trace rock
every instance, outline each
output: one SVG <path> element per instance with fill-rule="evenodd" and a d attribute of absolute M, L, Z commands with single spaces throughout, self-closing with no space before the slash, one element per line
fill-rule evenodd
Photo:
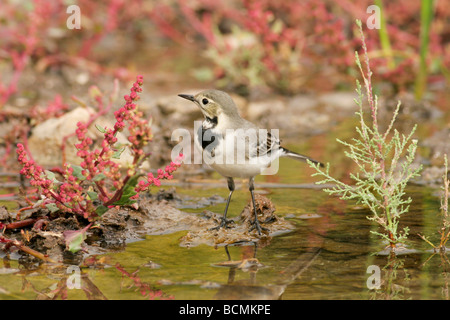
<path fill-rule="evenodd" d="M 278 99 L 269 100 L 250 102 L 248 105 L 247 112 L 247 116 L 248 120 L 253 121 L 257 121 L 264 117 L 268 116 L 282 113 L 286 107 L 282 101 Z"/>
<path fill-rule="evenodd" d="M 331 92 L 329 93 L 323 94 L 318 97 L 318 102 L 326 107 L 326 109 L 332 109 L 329 111 L 335 110 L 356 112 L 358 107 L 354 100 L 357 96 L 356 93 L 350 92 Z"/>
<path fill-rule="evenodd" d="M 140 199 L 138 203 L 139 210 L 115 207 L 104 213 L 98 223 L 98 228 L 93 230 L 97 233 L 97 237 L 101 240 L 103 247 L 112 248 L 123 247 L 127 241 L 139 239 L 147 235 L 154 235 L 171 233 L 183 230 L 188 230 L 193 226 L 195 226 L 203 221 L 197 214 L 183 212 L 171 206 L 166 200 L 156 201 L 149 199 Z"/>
<path fill-rule="evenodd" d="M 258 220 L 263 224 L 271 224 L 275 222 L 280 219 L 275 213 L 275 207 L 271 201 L 266 197 L 259 194 L 254 194 L 255 199 L 256 211 L 258 215 Z M 249 202 L 241 213 L 240 218 L 241 222 L 245 223 L 249 227 L 253 226 L 254 216 L 254 211 L 252 202 Z"/>
<path fill-rule="evenodd" d="M 87 122 L 95 112 L 92 108 L 77 107 L 77 108 L 69 112 L 58 118 L 52 118 L 45 121 L 33 128 L 31 136 L 28 141 L 28 146 L 34 160 L 40 165 L 45 167 L 62 166 L 62 152 L 61 147 L 63 142 L 63 138 L 75 133 L 78 121 Z M 67 139 L 65 147 L 66 162 L 72 164 L 79 164 L 82 160 L 76 155 L 77 151 L 75 144 L 79 142 L 76 136 L 72 136 Z M 122 154 L 120 159 L 114 160 L 119 162 L 124 167 L 129 163 L 131 163 L 133 158 L 130 151 L 127 148 Z M 103 139 L 103 134 L 96 129 L 93 124 L 88 131 L 88 136 L 93 139 L 94 143 Z M 111 128 L 115 125 L 103 117 L 99 117 L 94 123 L 102 127 L 107 127 Z M 118 143 L 128 143 L 127 138 L 121 133 L 117 133 Z"/>
<path fill-rule="evenodd" d="M 242 116 L 246 117 L 248 113 L 248 100 L 245 98 L 241 96 L 236 94 L 230 93 L 230 95 L 235 103 L 241 115 Z"/>
<path fill-rule="evenodd" d="M 318 105 L 317 101 L 307 96 L 298 95 L 287 100 L 274 98 L 261 101 L 254 101 L 250 102 L 247 109 L 248 113 L 247 119 L 256 123 L 260 128 L 275 129 L 280 129 L 280 138 L 286 138 L 300 134 L 308 133 L 316 131 L 322 124 L 328 124 L 330 118 L 327 114 L 323 114 L 315 110 Z"/>
<path fill-rule="evenodd" d="M 214 205 L 220 203 L 224 203 L 226 202 L 224 198 L 217 195 L 213 195 L 209 197 L 195 197 L 186 195 L 178 194 L 175 188 L 172 187 L 167 190 L 161 189 L 155 194 L 150 195 L 151 199 L 158 201 L 166 201 L 178 209 L 184 209 L 188 208 L 193 209 L 197 209 L 205 207 Z"/>
<path fill-rule="evenodd" d="M 45 228 L 28 230 L 26 245 L 41 253 L 49 255 L 51 259 L 60 262 L 79 261 L 86 254 L 96 254 L 107 250 L 123 248 L 127 242 L 138 240 L 148 235 L 156 235 L 172 233 L 185 230 L 190 230 L 180 241 L 181 246 L 196 246 L 202 244 L 214 246 L 246 242 L 258 242 L 258 246 L 262 247 L 268 244 L 274 235 L 290 231 L 295 227 L 288 221 L 275 215 L 275 208 L 269 199 L 259 194 L 255 195 L 258 217 L 264 230 L 260 237 L 255 230 L 250 230 L 249 226 L 254 217 L 251 204 L 247 205 L 240 216 L 233 219 L 234 223 L 229 225 L 228 229 L 212 230 L 220 221 L 222 214 L 206 211 L 202 214 L 185 212 L 173 207 L 172 203 L 178 196 L 172 191 L 169 196 L 170 201 L 162 200 L 155 200 L 147 195 L 139 197 L 137 208 L 132 208 L 115 206 L 103 214 L 93 227 L 86 231 L 86 238 L 82 245 L 83 249 L 75 253 L 69 252 L 64 235 L 66 231 L 79 230 L 86 227 L 89 222 L 78 216 L 57 212 L 50 216 L 47 211 Z M 25 236 L 17 230 L 11 230 L 9 237 L 23 241 Z M 24 253 L 24 261 L 33 262 L 37 259 Z M 161 191 L 160 195 L 168 195 L 170 194 Z"/>
<path fill-rule="evenodd" d="M 317 99 L 314 98 L 306 95 L 297 95 L 291 98 L 290 98 L 287 104 L 288 110 L 296 114 L 302 113 L 307 111 L 311 111 L 313 109 L 317 107 L 318 103 Z"/>
<path fill-rule="evenodd" d="M 273 235 L 291 231 L 294 227 L 291 223 L 280 217 L 275 214 L 275 207 L 268 198 L 255 193 L 255 199 L 259 222 L 264 229 L 260 237 L 255 230 L 250 230 L 250 226 L 254 218 L 253 213 L 253 209 L 251 201 L 244 209 L 238 218 L 230 220 L 227 228 L 221 228 L 218 230 L 210 229 L 217 226 L 220 222 L 222 217 L 222 213 L 218 214 L 210 211 L 205 211 L 203 218 L 196 223 L 191 225 L 187 234 L 180 239 L 180 245 L 190 247 L 205 244 L 213 246 L 224 245 L 246 242 L 258 242 L 259 248 L 269 243 Z"/>
<path fill-rule="evenodd" d="M 1 206 L 0 209 L 0 221 L 3 221 L 10 220 L 10 216 L 8 211 L 6 207 L 5 206 Z"/>
<path fill-rule="evenodd" d="M 423 141 L 423 146 L 424 146 L 430 149 L 430 161 L 432 165 L 437 166 L 444 166 L 444 155 L 446 154 L 449 159 L 450 157 L 450 128 L 445 128 L 439 131 L 438 131 L 431 136 Z"/>
<path fill-rule="evenodd" d="M 166 116 L 175 113 L 181 114 L 183 118 L 188 118 L 192 120 L 197 119 L 201 117 L 201 112 L 199 108 L 196 104 L 181 98 L 176 95 L 171 95 L 169 96 L 164 96 L 157 99 L 156 105 L 161 112 L 163 116 Z M 188 94 L 195 94 L 189 90 Z"/>
<path fill-rule="evenodd" d="M 415 183 L 430 186 L 437 188 L 438 188 L 443 185 L 443 176 L 445 172 L 445 171 L 444 167 L 430 166 L 432 167 L 427 167 L 422 170 L 420 177 L 415 178 L 414 181 Z"/>
<path fill-rule="evenodd" d="M 287 138 L 298 137 L 299 134 L 303 135 L 308 134 L 315 134 L 324 130 L 328 127 L 332 120 L 331 116 L 327 113 L 320 109 L 318 101 L 313 97 L 306 95 L 298 95 L 286 100 L 282 99 L 270 99 L 262 101 L 254 102 L 249 103 L 248 110 L 248 119 L 257 123 L 258 127 L 270 129 L 280 129 L 280 138 Z"/>
<path fill-rule="evenodd" d="M 38 230 L 33 229 L 29 233 L 29 237 L 28 246 L 33 249 L 43 254 L 48 256 L 51 260 L 60 262 L 64 261 L 64 257 L 65 243 L 64 238 L 62 234 L 58 232 Z M 33 256 L 23 255 L 24 261 L 32 261 L 37 260 Z"/>
<path fill-rule="evenodd" d="M 260 122 L 265 123 L 264 127 L 272 129 L 280 129 L 280 139 L 296 138 L 300 135 L 304 136 L 317 134 L 326 130 L 329 126 L 333 119 L 329 114 L 320 112 L 310 111 L 302 114 L 288 113 L 279 113 Z"/>

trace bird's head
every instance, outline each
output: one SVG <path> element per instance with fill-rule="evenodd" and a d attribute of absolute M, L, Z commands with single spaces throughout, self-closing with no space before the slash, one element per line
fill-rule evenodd
<path fill-rule="evenodd" d="M 210 119 L 217 119 L 224 116 L 232 119 L 236 117 L 240 118 L 236 105 L 230 96 L 226 93 L 222 91 L 216 90 L 205 90 L 195 95 L 181 94 L 177 95 L 193 102 L 199 106 L 204 116 Z"/>

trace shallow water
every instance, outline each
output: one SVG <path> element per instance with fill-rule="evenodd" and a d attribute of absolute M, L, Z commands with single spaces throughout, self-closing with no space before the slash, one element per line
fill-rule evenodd
<path fill-rule="evenodd" d="M 0 299 L 26 299 L 49 298 L 90 299 L 281 299 L 448 299 L 448 257 L 433 253 L 428 244 L 418 238 L 417 233 L 429 235 L 431 240 L 437 240 L 440 223 L 439 209 L 440 203 L 435 191 L 427 188 L 411 186 L 408 193 L 413 199 L 410 211 L 401 218 L 401 226 L 410 226 L 410 241 L 405 252 L 394 257 L 381 254 L 383 242 L 370 232 L 378 229 L 367 217 L 370 213 L 365 209 L 330 196 L 317 188 L 257 188 L 265 183 L 291 184 L 312 183 L 318 180 L 310 175 L 314 172 L 305 165 L 289 159 L 281 159 L 279 175 L 273 176 L 261 176 L 256 179 L 257 190 L 271 199 L 276 208 L 276 213 L 295 224 L 295 230 L 273 237 L 269 243 L 254 244 L 250 243 L 216 248 L 204 245 L 188 248 L 179 246 L 179 241 L 188 231 L 162 235 L 147 236 L 144 240 L 128 243 L 124 250 L 93 256 L 80 267 L 41 265 L 26 269 L 17 260 L 19 254 L 13 253 L 8 260 L 4 254 L 0 265 Z M 292 148 L 318 159 L 329 159 L 336 151 L 319 148 L 327 142 L 327 137 L 315 137 L 306 143 Z M 238 184 L 229 211 L 230 216 L 237 216 L 250 199 L 245 183 Z M 226 181 L 215 175 L 223 184 L 223 188 L 177 188 L 177 193 L 198 196 L 209 196 L 214 194 L 227 197 Z M 225 203 L 199 209 L 182 209 L 187 212 L 201 212 L 206 209 L 222 213 Z M 340 175 L 350 166 L 334 156 L 333 161 L 340 164 L 333 169 Z M 370 287 L 380 279 L 380 290 Z"/>
<path fill-rule="evenodd" d="M 375 227 L 366 219 L 366 211 L 353 209 L 316 191 L 298 189 L 278 190 L 271 190 L 269 195 L 275 203 L 283 203 L 286 197 L 311 197 L 315 193 L 321 195 L 314 201 L 310 200 L 310 213 L 316 213 L 313 217 L 307 215 L 308 209 L 299 209 L 288 201 L 277 211 L 297 224 L 294 231 L 274 237 L 268 245 L 256 247 L 249 243 L 243 245 L 215 248 L 204 245 L 188 248 L 179 246 L 179 238 L 185 235 L 186 231 L 166 235 L 148 236 L 145 240 L 129 243 L 124 251 L 96 256 L 93 264 L 70 270 L 65 267 L 42 266 L 34 270 L 26 270 L 14 260 L 4 261 L 0 271 L 0 299 L 34 299 L 61 293 L 70 299 L 102 298 L 115 299 L 140 299 L 145 297 L 179 299 L 400 299 L 448 299 L 448 280 L 443 272 L 449 262 L 442 264 L 442 257 L 438 254 L 433 256 L 424 242 L 413 239 L 417 232 L 427 233 L 435 221 L 436 214 L 432 208 L 437 203 L 435 198 L 417 193 L 421 190 L 412 190 L 411 196 L 423 198 L 419 209 L 414 207 L 403 222 L 411 226 L 411 252 L 393 258 L 386 255 L 373 255 L 383 248 L 380 240 L 369 232 Z M 372 273 L 368 273 L 368 266 L 380 267 L 381 290 L 369 290 L 367 282 Z M 68 284 L 76 285 L 75 276 L 78 271 L 81 276 L 78 289 L 66 289 L 63 294 L 57 289 Z M 321 210 L 313 209 L 318 207 L 315 201 L 324 203 Z M 240 198 L 232 205 L 246 204 Z M 122 268 L 130 274 L 123 275 Z M 217 210 L 224 205 L 216 205 Z"/>

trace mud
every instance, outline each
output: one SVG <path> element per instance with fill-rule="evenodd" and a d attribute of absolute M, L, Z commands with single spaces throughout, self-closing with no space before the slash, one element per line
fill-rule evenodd
<path fill-rule="evenodd" d="M 218 230 L 210 230 L 221 222 L 222 214 L 215 213 L 210 211 L 204 211 L 201 222 L 191 226 L 187 235 L 181 239 L 180 245 L 189 247 L 204 244 L 215 246 L 247 242 L 259 242 L 260 247 L 268 244 L 273 236 L 279 234 L 293 230 L 294 226 L 289 222 L 280 217 L 275 214 L 275 208 L 272 202 L 266 196 L 255 194 L 256 209 L 261 226 L 264 230 L 260 236 L 257 231 L 252 229 L 252 222 L 254 221 L 253 206 L 250 201 L 238 217 L 234 219 L 230 219 L 231 221 L 226 228 L 221 228 Z"/>

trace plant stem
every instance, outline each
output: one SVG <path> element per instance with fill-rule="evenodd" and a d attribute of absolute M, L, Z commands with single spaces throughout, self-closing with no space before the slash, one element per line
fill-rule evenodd
<path fill-rule="evenodd" d="M 441 208 L 443 216 L 442 218 L 443 222 L 441 230 L 441 238 L 440 245 L 441 249 L 444 248 L 446 244 L 449 239 L 450 233 L 450 223 L 448 219 L 448 205 L 450 182 L 448 179 L 448 162 L 447 155 L 444 155 L 444 173 L 443 177 L 444 183 L 444 193 L 442 197 L 441 204 Z"/>
<path fill-rule="evenodd" d="M 433 18 L 433 0 L 422 0 L 421 5 L 421 21 L 420 44 L 420 62 L 419 71 L 416 77 L 415 90 L 415 96 L 416 100 L 422 99 L 426 86 L 428 69 L 426 61 L 429 49 L 429 35 L 431 22 Z"/>
<path fill-rule="evenodd" d="M 17 240 L 12 240 L 0 235 L 0 243 L 6 243 L 6 245 L 10 246 L 14 246 L 18 248 L 20 250 L 46 262 L 56 263 L 56 262 L 47 256 L 32 249 L 26 246 L 21 242 Z"/>
<path fill-rule="evenodd" d="M 64 206 L 68 208 L 69 208 L 63 200 L 62 200 L 60 196 L 52 191 L 49 191 L 51 196 L 52 196 L 54 200 L 55 200 Z M 81 210 L 77 208 L 73 207 L 74 208 L 70 208 L 70 209 L 75 211 L 77 213 L 83 216 L 84 216 L 85 210 Z"/>
<path fill-rule="evenodd" d="M 27 219 L 15 222 L 10 223 L 5 225 L 4 228 L 7 229 L 12 229 L 21 228 L 35 223 L 38 219 L 30 218 L 31 219 Z"/>
<path fill-rule="evenodd" d="M 382 50 L 384 56 L 387 60 L 387 65 L 390 70 L 394 69 L 395 67 L 395 62 L 393 58 L 393 54 L 389 38 L 388 30 L 387 29 L 386 20 L 384 14 L 383 4 L 382 0 L 375 0 L 375 4 L 380 8 L 380 27 L 379 32 L 380 42 Z"/>
<path fill-rule="evenodd" d="M 104 206 L 106 206 L 110 205 L 115 202 L 120 200 L 122 196 L 124 191 L 124 187 L 131 177 L 128 173 L 122 182 L 122 187 L 116 191 L 112 197 L 106 202 L 105 201 Z M 139 163 L 140 157 L 138 154 L 135 154 L 133 160 L 133 162 L 132 166 L 137 167 Z"/>
<path fill-rule="evenodd" d="M 372 84 L 371 80 L 372 74 L 370 67 L 370 63 L 364 34 L 362 28 L 362 24 L 358 24 L 361 33 L 362 47 L 364 52 L 366 68 L 366 72 L 365 73 L 360 64 L 360 69 L 365 85 L 368 102 L 371 110 L 371 114 L 373 125 L 373 130 L 376 141 L 376 145 L 381 156 L 383 153 L 383 146 L 382 141 L 384 137 L 379 132 L 377 117 L 377 107 L 378 109 L 376 98 L 374 97 Z M 372 161 L 379 163 L 381 174 L 381 179 L 383 183 L 382 187 L 384 192 L 388 186 L 388 182 L 386 178 L 386 167 L 385 158 L 382 156 L 378 157 L 375 153 L 371 153 Z M 385 193 L 383 200 L 383 209 L 388 221 L 388 227 L 391 228 L 392 222 L 388 206 L 389 206 L 389 199 L 387 194 Z M 391 239 L 391 245 L 395 243 L 393 234 L 389 230 L 389 239 Z M 377 2 L 381 4 L 381 0 Z M 385 25 L 381 27 L 385 29 Z"/>

